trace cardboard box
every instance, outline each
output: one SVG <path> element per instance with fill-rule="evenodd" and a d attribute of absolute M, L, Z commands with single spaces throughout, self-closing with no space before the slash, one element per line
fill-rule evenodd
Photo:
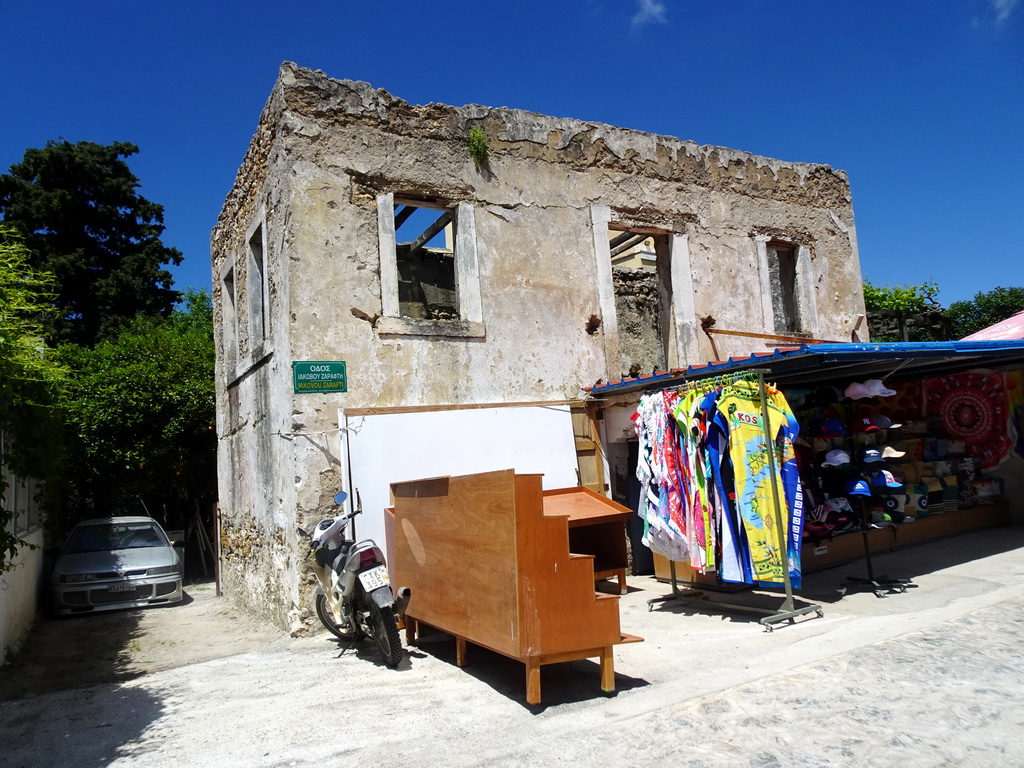
<path fill-rule="evenodd" d="M 681 585 L 690 585 L 704 587 L 716 587 L 720 586 L 715 572 L 701 573 L 691 568 L 689 564 L 676 562 L 675 566 L 677 583 Z M 654 562 L 656 580 L 667 582 L 671 580 L 670 563 L 669 559 L 657 553 L 652 553 Z"/>

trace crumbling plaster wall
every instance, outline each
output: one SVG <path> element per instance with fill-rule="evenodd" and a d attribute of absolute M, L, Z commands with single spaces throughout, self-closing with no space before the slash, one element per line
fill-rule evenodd
<path fill-rule="evenodd" d="M 211 237 L 217 390 L 218 468 L 221 561 L 221 579 L 226 593 L 256 614 L 284 626 L 293 621 L 298 601 L 301 556 L 295 532 L 296 483 L 293 469 L 295 446 L 286 438 L 300 414 L 292 414 L 288 311 L 289 271 L 285 262 L 288 208 L 280 203 L 291 196 L 286 177 L 276 176 L 271 186 L 269 169 L 288 163 L 280 136 L 280 87 L 276 87 L 268 100 L 255 135 Z M 246 309 L 251 296 L 247 237 L 260 222 L 267 233 L 265 255 L 270 313 L 266 339 L 257 339 Z M 230 314 L 223 277 L 227 268 L 234 267 L 236 324 L 227 322 Z"/>
<path fill-rule="evenodd" d="M 449 379 L 432 377 L 430 363 L 466 366 L 474 381 L 472 397 L 495 394 L 501 399 L 539 398 L 556 394 L 572 396 L 578 383 L 618 372 L 602 335 L 582 338 L 577 331 L 594 309 L 594 253 L 585 218 L 590 205 L 609 205 L 614 223 L 688 235 L 697 316 L 713 315 L 721 328 L 761 332 L 766 311 L 755 238 L 773 236 L 808 247 L 811 261 L 810 282 L 820 311 L 809 333 L 819 337 L 846 339 L 863 308 L 851 203 L 846 175 L 826 166 L 789 163 L 598 124 L 480 106 L 410 105 L 364 83 L 340 81 L 286 63 L 280 75 L 295 152 L 323 172 L 315 181 L 328 189 L 352 185 L 351 198 L 365 214 L 357 244 L 347 236 L 347 253 L 361 268 L 376 269 L 372 198 L 380 190 L 472 201 L 478 208 L 481 283 L 487 327 L 486 343 L 404 340 L 391 343 L 387 370 L 415 371 L 414 382 L 401 381 L 401 403 L 457 402 L 466 389 Z M 530 349 L 529 369 L 556 364 L 529 387 L 519 375 L 504 380 L 496 367 L 461 354 L 475 348 L 504 349 L 502 331 L 512 328 L 518 353 Z M 471 125 L 488 135 L 489 166 L 478 172 L 468 154 L 465 138 Z M 720 354 L 745 354 L 764 345 L 744 339 L 721 338 Z M 372 381 L 381 405 L 395 403 L 386 382 Z M 706 344 L 679 362 L 702 362 L 714 355 Z M 552 344 L 551 328 L 564 319 L 567 344 Z M 539 321 L 538 348 L 522 330 Z M 340 208 L 323 212 L 325 229 L 341 216 Z M 525 312 L 536 306 L 545 311 L 538 317 Z M 361 306 L 371 317 L 381 310 Z"/>
<path fill-rule="evenodd" d="M 536 401 L 578 397 L 580 387 L 620 373 L 613 312 L 599 290 L 603 277 L 594 212 L 607 205 L 614 225 L 684 235 L 690 269 L 696 315 L 714 314 L 720 327 L 762 331 L 763 300 L 754 236 L 767 233 L 796 238 L 811 249 L 819 312 L 814 335 L 839 336 L 863 310 L 849 190 L 845 174 L 824 166 L 790 163 L 605 125 L 480 106 L 411 105 L 364 83 L 339 81 L 286 62 L 262 116 L 259 129 L 214 231 L 213 252 L 218 351 L 225 356 L 221 278 L 223 260 L 243 252 L 246 228 L 264 210 L 268 231 L 273 353 L 233 378 L 229 363 L 218 358 L 218 426 L 225 587 L 279 623 L 294 624 L 300 604 L 301 555 L 292 527 L 311 522 L 338 488 L 341 456 L 337 409 Z M 382 308 L 376 196 L 386 192 L 473 204 L 485 335 L 476 337 L 394 335 L 379 332 Z M 292 395 L 289 364 L 294 360 L 346 360 L 348 393 Z M 467 151 L 469 127 L 485 131 L 489 162 L 478 169 Z M 679 341 L 669 360 L 697 363 L 711 358 L 710 350 Z M 725 354 L 749 354 L 750 341 L 727 339 L 718 348 Z"/>

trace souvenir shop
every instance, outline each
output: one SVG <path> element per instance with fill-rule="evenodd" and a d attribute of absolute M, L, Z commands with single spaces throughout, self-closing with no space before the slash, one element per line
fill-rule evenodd
<path fill-rule="evenodd" d="M 713 588 L 764 586 L 800 591 L 803 573 L 865 557 L 870 555 L 980 528 L 1024 522 L 1024 342 L 955 342 L 880 344 L 817 344 L 603 385 L 589 392 L 604 424 L 607 451 L 615 476 L 627 478 L 629 490 L 617 489 L 617 497 L 638 512 L 631 529 L 635 563 L 642 564 L 640 546 L 653 552 L 653 571 L 661 579 Z M 870 575 L 871 588 L 901 591 L 899 579 L 879 586 Z"/>

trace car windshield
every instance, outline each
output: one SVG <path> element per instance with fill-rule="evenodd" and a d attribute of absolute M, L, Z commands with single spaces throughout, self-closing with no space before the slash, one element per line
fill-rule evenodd
<path fill-rule="evenodd" d="M 64 554 L 73 554 L 137 548 L 165 546 L 169 543 L 161 530 L 152 523 L 142 522 L 132 523 L 104 523 L 79 526 L 74 529 L 64 549 Z"/>

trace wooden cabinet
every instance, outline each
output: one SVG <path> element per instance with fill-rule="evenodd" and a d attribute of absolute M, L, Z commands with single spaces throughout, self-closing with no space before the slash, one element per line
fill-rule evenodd
<path fill-rule="evenodd" d="M 594 589 L 596 554 L 570 554 L 570 515 L 563 512 L 583 497 L 572 493 L 544 495 L 540 475 L 517 475 L 512 469 L 465 476 L 435 478 L 392 484 L 394 551 L 391 566 L 393 583 L 411 587 L 412 595 L 405 617 L 410 643 L 420 622 L 455 636 L 458 666 L 464 665 L 467 641 L 524 662 L 528 703 L 540 703 L 540 667 L 545 664 L 594 657 L 601 659 L 601 688 L 607 691 L 614 690 L 613 646 L 642 639 L 620 633 L 617 595 L 599 594 Z"/>
<path fill-rule="evenodd" d="M 543 491 L 544 515 L 566 517 L 569 529 L 569 547 L 571 553 L 593 555 L 595 580 L 617 578 L 620 594 L 626 594 L 625 574 L 628 563 L 625 523 L 635 512 L 586 487 L 577 487 Z"/>

